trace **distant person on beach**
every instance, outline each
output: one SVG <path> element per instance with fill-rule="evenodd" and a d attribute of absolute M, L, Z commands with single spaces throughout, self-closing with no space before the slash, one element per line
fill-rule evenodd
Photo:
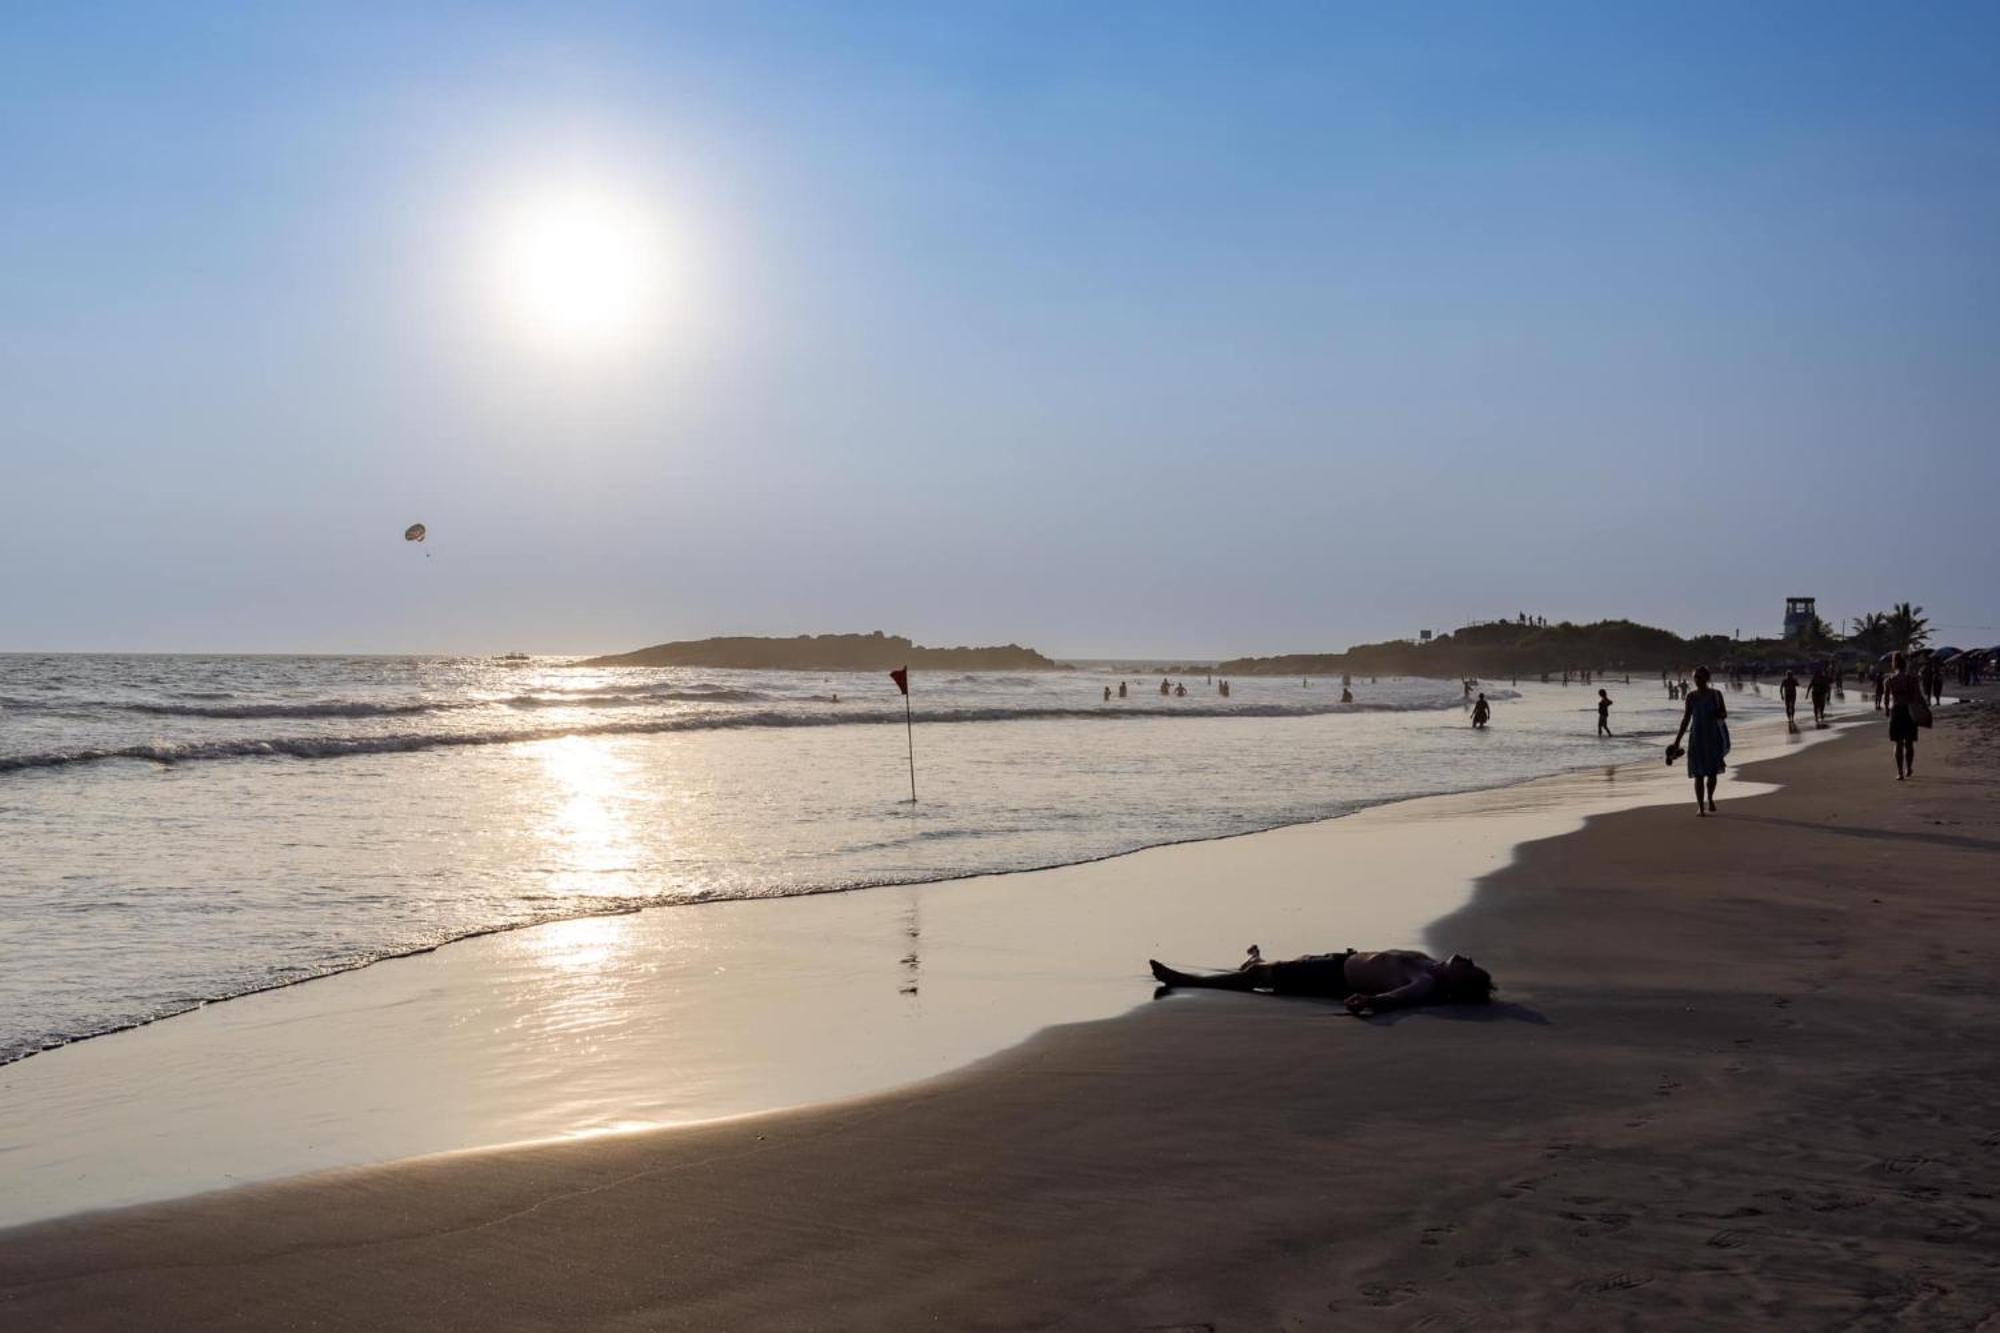
<path fill-rule="evenodd" d="M 1780 684 L 1779 691 L 1783 702 L 1788 725 L 1791 729 L 1796 730 L 1794 718 L 1799 685 L 1795 674 L 1789 667 Z"/>
<path fill-rule="evenodd" d="M 1933 658 L 1927 661 L 1921 672 L 1921 683 L 1933 706 L 1941 705 L 1942 701 L 1943 671 Z"/>
<path fill-rule="evenodd" d="M 1726 723 L 1727 711 L 1723 693 L 1710 687 L 1710 671 L 1702 665 L 1694 670 L 1694 688 L 1685 693 L 1684 713 L 1674 741 L 1669 750 L 1669 762 L 1682 751 L 1681 741 L 1686 738 L 1687 772 L 1695 786 L 1699 816 L 1715 813 L 1714 792 L 1718 776 L 1726 766 L 1725 757 L 1730 747 Z"/>
<path fill-rule="evenodd" d="M 1169 680 L 1163 676 L 1160 686 L 1159 692 L 1161 696 L 1168 696 L 1171 692 L 1171 688 Z"/>
<path fill-rule="evenodd" d="M 1117 697 L 1123 699 L 1128 697 L 1127 690 L 1127 682 L 1121 680 L 1117 688 Z"/>
<path fill-rule="evenodd" d="M 1807 687 L 1808 696 L 1810 701 L 1816 726 L 1824 726 L 1832 684 L 1823 667 L 1816 667 Z"/>
<path fill-rule="evenodd" d="M 1872 673 L 1874 689 L 1874 706 L 1876 711 L 1883 711 L 1885 688 L 1885 676 L 1881 671 L 1877 670 Z M 1899 670 L 1901 660 L 1899 654 L 1897 660 Z"/>
<path fill-rule="evenodd" d="M 1183 973 L 1149 959 L 1151 973 L 1160 984 L 1171 988 L 1206 988 L 1241 992 L 1260 991 L 1282 996 L 1337 998 L 1355 1015 L 1430 1004 L 1458 1003 L 1485 1004 L 1492 1000 L 1493 978 L 1469 958 L 1454 954 L 1441 961 L 1419 951 L 1393 950 L 1313 955 L 1277 962 L 1265 962 L 1255 944 L 1237 970 L 1204 977 Z"/>
<path fill-rule="evenodd" d="M 1354 698 L 1350 689 L 1343 686 L 1341 693 L 1340 702 L 1346 704 L 1350 704 L 1354 702 Z"/>
<path fill-rule="evenodd" d="M 1917 676 L 1907 671 L 1905 655 L 1899 652 L 1893 658 L 1893 672 L 1881 684 L 1889 715 L 1889 733 L 1895 752 L 1898 781 L 1913 775 L 1915 746 L 1918 738 L 1918 721 L 1913 704 L 1922 702 L 1921 684 Z"/>
<path fill-rule="evenodd" d="M 1112 696 L 1111 686 L 1107 685 L 1103 687 L 1103 700 L 1107 702 L 1111 700 Z"/>
<path fill-rule="evenodd" d="M 1612 735 L 1608 725 L 1608 718 L 1613 702 L 1605 689 L 1600 688 L 1598 692 L 1597 709 L 1598 718 L 1597 723 L 1597 734 L 1608 737 Z"/>
<path fill-rule="evenodd" d="M 1490 717 L 1491 709 L 1485 696 L 1482 691 L 1478 695 L 1471 712 L 1471 724 L 1476 729 L 1484 729 Z"/>
<path fill-rule="evenodd" d="M 1185 684 L 1181 683 L 1175 687 L 1175 693 L 1177 697 L 1185 697 L 1187 693 Z"/>

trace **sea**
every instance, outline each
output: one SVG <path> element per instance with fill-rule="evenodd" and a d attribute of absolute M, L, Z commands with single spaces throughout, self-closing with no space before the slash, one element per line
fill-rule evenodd
<path fill-rule="evenodd" d="M 567 918 L 943 880 L 1093 860 L 1162 844 L 1243 834 L 1424 794 L 1469 790 L 1659 755 L 1681 712 L 1656 677 L 1610 677 L 1585 685 L 1483 681 L 1493 725 L 1473 732 L 1460 681 L 1355 677 L 1347 704 L 1338 678 L 1231 678 L 1226 698 L 1209 672 L 1176 673 L 1165 695 L 1159 666 L 1094 662 L 1050 674 L 915 673 L 908 704 L 887 674 L 586 667 L 568 658 L 0 655 L 0 1063 L 249 992 L 294 984 L 477 935 Z M 1738 716 L 1778 711 L 1774 689 L 1731 695 Z M 1595 735 L 1596 686 L 1612 693 L 1614 738 Z"/>

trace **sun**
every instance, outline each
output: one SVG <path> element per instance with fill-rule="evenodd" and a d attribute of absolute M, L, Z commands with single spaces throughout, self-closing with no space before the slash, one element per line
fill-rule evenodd
<path fill-rule="evenodd" d="M 598 183 L 569 182 L 520 194 L 500 209 L 490 263 L 502 316 L 512 331 L 535 343 L 574 354 L 634 347 L 660 324 L 668 298 L 668 240 L 657 212 L 641 197 Z"/>

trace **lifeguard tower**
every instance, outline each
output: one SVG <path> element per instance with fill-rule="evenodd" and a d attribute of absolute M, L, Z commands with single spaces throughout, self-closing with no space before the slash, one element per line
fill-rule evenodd
<path fill-rule="evenodd" d="M 1787 597 L 1784 619 L 1784 637 L 1789 640 L 1801 639 L 1807 636 L 1818 622 L 1815 597 Z"/>

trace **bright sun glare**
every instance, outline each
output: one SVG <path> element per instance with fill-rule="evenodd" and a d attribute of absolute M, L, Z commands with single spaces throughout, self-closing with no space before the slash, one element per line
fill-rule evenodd
<path fill-rule="evenodd" d="M 666 247 L 660 220 L 644 201 L 601 186 L 571 184 L 517 197 L 502 214 L 492 258 L 505 317 L 516 332 L 534 341 L 567 352 L 605 351 L 632 346 L 658 324 L 667 298 Z"/>

